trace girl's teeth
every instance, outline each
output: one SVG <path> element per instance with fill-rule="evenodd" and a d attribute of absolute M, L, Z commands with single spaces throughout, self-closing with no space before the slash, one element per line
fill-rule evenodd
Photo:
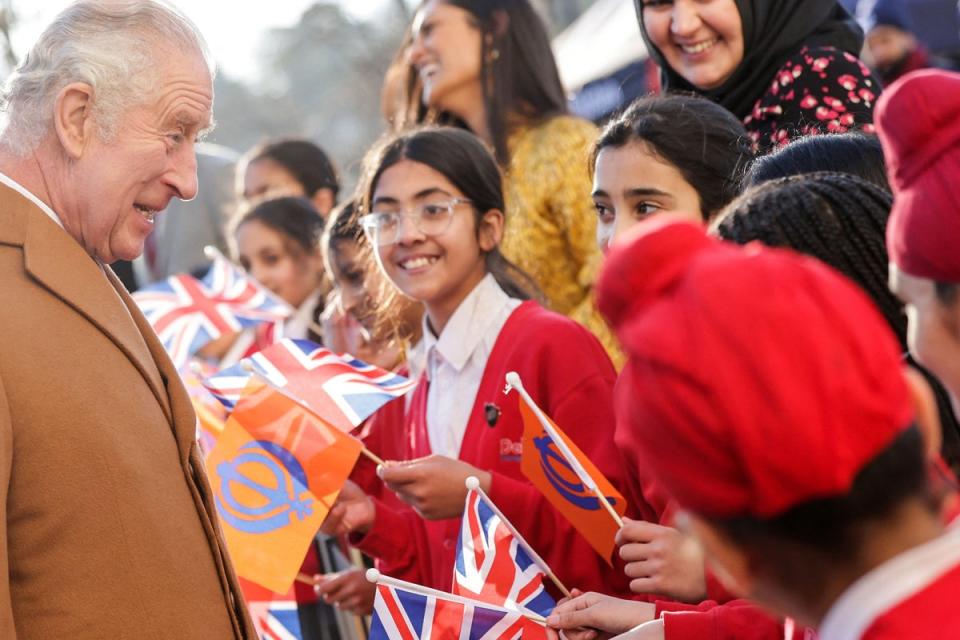
<path fill-rule="evenodd" d="M 421 257 L 423 258 L 417 258 L 405 261 L 402 266 L 407 269 L 414 269 L 426 266 L 433 263 L 436 260 L 433 258 Z"/>

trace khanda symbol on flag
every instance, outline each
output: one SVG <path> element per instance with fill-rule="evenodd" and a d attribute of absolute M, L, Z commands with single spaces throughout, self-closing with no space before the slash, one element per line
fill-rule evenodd
<path fill-rule="evenodd" d="M 215 500 L 221 517 L 237 530 L 249 533 L 267 533 L 287 525 L 295 515 L 301 522 L 313 513 L 313 506 L 316 501 L 310 494 L 308 480 L 302 466 L 291 452 L 272 442 L 260 440 L 241 446 L 235 458 L 218 463 L 217 470 L 222 485 Z M 242 470 L 242 468 L 259 465 L 260 483 Z M 253 504 L 244 501 L 243 491 L 253 492 L 263 499 Z"/>
<path fill-rule="evenodd" d="M 310 543 L 336 499 L 362 450 L 361 442 L 330 425 L 308 409 L 268 385 L 255 379 L 250 381 L 206 462 L 216 506 L 222 522 L 225 540 L 239 576 L 277 593 L 286 593 L 297 575 Z"/>
<path fill-rule="evenodd" d="M 610 564 L 615 544 L 615 535 L 622 525 L 622 517 L 626 510 L 626 500 L 576 445 L 536 404 L 525 389 L 518 374 L 510 371 L 506 376 L 506 393 L 514 389 L 519 394 L 519 407 L 524 426 L 521 471 L 558 511 L 563 514 L 596 551 Z"/>

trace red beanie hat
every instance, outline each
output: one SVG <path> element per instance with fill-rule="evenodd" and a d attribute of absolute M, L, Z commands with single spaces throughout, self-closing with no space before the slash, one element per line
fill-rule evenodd
<path fill-rule="evenodd" d="M 895 197 L 887 229 L 887 247 L 891 260 L 903 271 L 914 276 L 944 282 L 960 282 L 960 138 L 960 74 L 937 70 L 923 70 L 904 76 L 882 94 L 875 112 L 875 122 L 887 162 L 889 178 Z"/>
<path fill-rule="evenodd" d="M 913 408 L 901 368 L 899 347 L 886 322 L 864 293 L 838 273 L 811 258 L 754 244 L 739 248 L 710 238 L 698 225 L 655 219 L 641 224 L 638 237 L 612 249 L 598 284 L 598 304 L 615 329 L 630 359 L 618 383 L 616 402 L 622 428 L 631 429 L 639 450 L 631 452 L 684 508 L 712 517 L 752 516 L 768 519 L 809 500 L 846 494 L 858 472 L 913 422 Z"/>

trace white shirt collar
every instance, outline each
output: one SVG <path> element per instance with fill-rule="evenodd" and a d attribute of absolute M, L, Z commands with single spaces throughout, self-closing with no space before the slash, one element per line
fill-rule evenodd
<path fill-rule="evenodd" d="M 23 186 L 5 174 L 0 171 L 0 182 L 6 185 L 16 191 L 35 204 L 39 208 L 59 226 L 65 228 L 59 216 L 45 203 Z"/>
<path fill-rule="evenodd" d="M 431 358 L 435 352 L 457 371 L 462 370 L 473 352 L 482 341 L 489 327 L 497 319 L 495 311 L 508 304 L 510 299 L 496 281 L 492 274 L 487 274 L 456 309 L 439 336 L 434 335 L 425 314 L 423 321 L 423 340 L 427 358 L 427 369 L 429 373 Z"/>
<path fill-rule="evenodd" d="M 859 640 L 875 620 L 911 596 L 923 590 L 960 563 L 960 526 L 954 525 L 938 538 L 898 555 L 867 573 L 851 585 L 830 608 L 821 625 L 818 634 L 819 640 Z"/>
<path fill-rule="evenodd" d="M 307 337 L 309 331 L 314 323 L 314 319 L 313 315 L 317 305 L 321 304 L 321 299 L 323 291 L 323 287 L 319 287 L 306 297 L 304 301 L 283 324 L 283 333 L 284 337 L 299 339 L 303 339 Z"/>

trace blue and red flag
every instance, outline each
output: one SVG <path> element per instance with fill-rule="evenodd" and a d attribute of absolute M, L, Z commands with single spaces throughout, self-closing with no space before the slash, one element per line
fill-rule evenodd
<path fill-rule="evenodd" d="M 410 585 L 411 589 L 380 583 L 377 588 L 369 640 L 519 640 L 543 640 L 546 636 L 544 627 L 526 618 L 520 613 L 486 606 L 463 599 L 435 594 L 422 593 L 415 585 Z"/>
<path fill-rule="evenodd" d="M 247 603 L 250 614 L 261 640 L 303 640 L 296 602 L 292 597 L 290 599 L 266 601 L 248 601 Z"/>
<path fill-rule="evenodd" d="M 187 274 L 178 274 L 135 292 L 132 296 L 157 334 L 166 350 L 177 367 L 181 369 L 188 361 L 189 357 L 209 342 L 218 338 L 264 322 L 279 322 L 293 313 L 290 306 L 257 283 L 244 272 L 222 256 L 218 255 L 203 280 L 198 280 Z"/>
<path fill-rule="evenodd" d="M 472 489 L 468 491 L 458 544 L 452 592 L 456 594 L 511 609 L 524 608 L 545 617 L 557 606 L 554 600 L 546 591 L 543 583 L 549 569 L 489 500 L 480 489 Z"/>
<path fill-rule="evenodd" d="M 309 340 L 284 339 L 279 342 L 212 376 L 205 381 L 205 385 L 227 408 L 232 408 L 247 382 L 255 373 L 277 388 L 303 403 L 329 423 L 344 431 L 350 431 L 388 402 L 402 396 L 415 386 L 415 381 L 358 360 L 348 355 L 341 356 Z"/>

